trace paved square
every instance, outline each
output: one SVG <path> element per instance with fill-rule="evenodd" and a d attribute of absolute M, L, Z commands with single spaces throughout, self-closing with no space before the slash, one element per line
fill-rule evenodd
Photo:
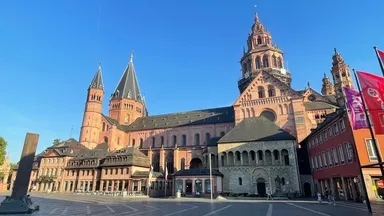
<path fill-rule="evenodd" d="M 324 203 L 320 204 L 314 201 L 260 201 L 252 200 L 246 201 L 242 200 L 228 201 L 211 201 L 203 199 L 186 198 L 178 200 L 172 199 L 128 199 L 112 197 L 86 196 L 63 194 L 33 194 L 32 201 L 36 204 L 40 205 L 40 211 L 33 213 L 32 215 L 121 215 L 160 216 L 169 216 L 173 215 L 178 216 L 206 216 L 210 215 L 231 216 L 235 215 L 240 216 L 244 215 L 261 216 L 307 216 L 311 215 L 334 216 L 346 215 L 351 216 L 363 216 L 370 215 L 363 204 L 340 202 L 335 206 Z M 2 195 L 1 200 L 5 198 Z"/>

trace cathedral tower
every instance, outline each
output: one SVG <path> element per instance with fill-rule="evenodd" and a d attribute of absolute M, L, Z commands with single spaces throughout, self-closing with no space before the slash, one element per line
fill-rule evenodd
<path fill-rule="evenodd" d="M 109 117 L 118 121 L 122 125 L 128 125 L 135 121 L 137 118 L 147 116 L 147 111 L 145 105 L 144 99 L 141 95 L 137 79 L 133 62 L 133 54 L 131 54 L 129 63 L 124 72 L 114 92 L 111 96 L 109 106 Z"/>
<path fill-rule="evenodd" d="M 344 61 L 341 55 L 337 51 L 335 47 L 334 52 L 334 54 L 332 58 L 333 59 L 331 73 L 333 77 L 334 86 L 335 90 L 336 98 L 339 106 L 344 106 L 345 104 L 345 99 L 343 91 L 343 87 L 353 88 L 353 81 L 351 76 L 349 67 Z"/>
<path fill-rule="evenodd" d="M 323 95 L 334 95 L 335 93 L 334 87 L 331 82 L 330 78 L 324 73 L 324 76 L 322 80 L 322 87 L 321 91 Z"/>
<path fill-rule="evenodd" d="M 98 143 L 99 135 L 101 128 L 102 110 L 102 106 L 104 94 L 104 90 L 102 78 L 102 74 L 101 65 L 100 65 L 88 89 L 88 91 L 83 119 L 79 140 L 81 144 L 91 149 L 95 147 Z"/>
<path fill-rule="evenodd" d="M 278 79 L 290 86 L 291 82 L 291 75 L 288 71 L 284 69 L 284 64 L 283 53 L 276 44 L 272 44 L 272 39 L 271 34 L 264 28 L 256 12 L 252 27 L 251 32 L 248 36 L 247 45 L 247 49 L 243 49 L 243 55 L 240 61 L 242 74 L 241 80 L 237 83 L 240 91 L 241 92 L 248 86 L 253 77 L 257 75 L 260 71 L 264 71 L 269 73 Z"/>

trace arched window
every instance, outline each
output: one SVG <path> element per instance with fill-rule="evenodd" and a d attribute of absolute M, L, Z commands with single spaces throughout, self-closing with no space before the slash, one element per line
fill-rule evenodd
<path fill-rule="evenodd" d="M 161 136 L 161 146 L 165 145 L 164 144 L 164 138 L 165 137 Z"/>
<path fill-rule="evenodd" d="M 276 68 L 277 66 L 277 59 L 275 55 L 273 55 L 272 58 L 272 67 Z"/>
<path fill-rule="evenodd" d="M 143 140 L 144 139 L 140 138 L 140 148 L 143 148 Z"/>
<path fill-rule="evenodd" d="M 269 60 L 267 55 L 264 55 L 263 58 L 263 67 L 269 67 Z"/>
<path fill-rule="evenodd" d="M 266 44 L 270 44 L 270 38 L 268 37 L 264 38 L 266 39 Z"/>
<path fill-rule="evenodd" d="M 132 139 L 132 147 L 135 147 L 135 139 Z"/>
<path fill-rule="evenodd" d="M 104 143 L 108 144 L 108 137 L 106 136 L 104 136 Z"/>
<path fill-rule="evenodd" d="M 288 114 L 289 113 L 288 106 L 289 105 L 285 104 L 284 105 L 285 114 Z"/>
<path fill-rule="evenodd" d="M 283 68 L 282 60 L 279 56 L 277 59 L 277 62 L 278 66 L 277 64 L 278 68 Z"/>
<path fill-rule="evenodd" d="M 173 135 L 172 140 L 172 145 L 175 146 L 177 142 L 177 136 L 175 135 Z"/>
<path fill-rule="evenodd" d="M 250 116 L 250 112 L 249 108 L 246 109 L 247 113 L 247 118 L 252 117 Z"/>
<path fill-rule="evenodd" d="M 272 97 L 276 96 L 275 90 L 274 86 L 270 85 L 269 87 L 268 85 L 268 97 Z"/>
<path fill-rule="evenodd" d="M 240 177 L 238 178 L 239 184 L 240 185 L 242 185 L 242 178 Z"/>
<path fill-rule="evenodd" d="M 257 44 L 262 44 L 262 37 L 260 36 L 258 36 L 257 40 Z"/>
<path fill-rule="evenodd" d="M 260 56 L 257 56 L 255 60 L 256 69 L 260 69 L 261 67 L 261 60 Z"/>
<path fill-rule="evenodd" d="M 194 139 L 195 143 L 194 141 L 195 145 L 200 145 L 200 134 L 196 133 L 195 136 L 195 141 Z"/>
<path fill-rule="evenodd" d="M 186 146 L 187 144 L 187 139 L 185 134 L 183 134 L 182 137 L 182 146 Z"/>
<path fill-rule="evenodd" d="M 220 133 L 220 137 L 223 137 L 225 134 L 225 132 L 223 131 L 221 132 Z"/>
<path fill-rule="evenodd" d="M 105 131 L 106 129 L 106 125 L 104 121 L 102 124 L 102 131 Z"/>
<path fill-rule="evenodd" d="M 154 136 L 153 138 L 152 136 L 152 146 L 154 149 L 155 145 L 155 141 L 156 141 Z"/>
<path fill-rule="evenodd" d="M 258 94 L 259 98 L 264 98 L 265 96 L 265 92 L 264 87 L 260 86 L 258 88 Z"/>
<path fill-rule="evenodd" d="M 205 136 L 205 141 L 207 146 L 208 145 L 210 138 L 210 134 L 208 131 Z"/>

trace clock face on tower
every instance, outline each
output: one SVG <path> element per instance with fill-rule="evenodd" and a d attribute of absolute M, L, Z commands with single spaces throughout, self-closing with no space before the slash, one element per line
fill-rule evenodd
<path fill-rule="evenodd" d="M 316 98 L 317 97 L 313 94 L 312 94 L 307 98 L 311 101 L 314 101 Z"/>

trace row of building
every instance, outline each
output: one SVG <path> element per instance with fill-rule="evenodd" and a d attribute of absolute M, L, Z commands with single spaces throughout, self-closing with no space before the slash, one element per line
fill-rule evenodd
<path fill-rule="evenodd" d="M 369 199 L 380 198 L 376 180 L 379 175 L 378 168 L 364 169 L 361 175 L 358 161 L 365 164 L 374 163 L 376 156 L 372 150 L 369 133 L 365 130 L 352 130 L 344 106 L 345 100 L 342 90 L 343 86 L 353 88 L 353 83 L 348 66 L 339 53 L 335 50 L 332 59 L 331 75 L 333 82 L 325 73 L 321 93 L 316 91 L 308 84 L 304 89 L 294 90 L 291 86 L 291 73 L 284 68 L 284 58 L 282 50 L 272 42 L 272 36 L 264 27 L 256 14 L 241 60 L 241 79 L 237 82 L 240 95 L 231 106 L 153 116 L 149 114 L 138 83 L 132 56 L 109 100 L 109 115 L 104 115 L 102 111 L 105 92 L 102 77 L 102 69 L 100 65 L 89 86 L 79 141 L 70 139 L 52 146 L 36 156 L 30 181 L 30 190 L 66 192 L 84 191 L 141 193 L 152 196 L 173 195 L 178 191 L 186 195 L 205 195 L 212 191 L 215 195 L 231 193 L 252 196 L 265 196 L 269 194 L 280 196 L 313 196 L 318 192 L 324 193 L 327 188 L 333 190 L 340 199 L 357 199 L 361 196 L 365 197 L 363 183 L 367 185 Z M 17 172 L 17 167 L 8 184 L 11 189 Z M 210 165 L 213 169 L 211 182 L 209 169 Z M 377 135 L 380 144 L 383 137 Z"/>

